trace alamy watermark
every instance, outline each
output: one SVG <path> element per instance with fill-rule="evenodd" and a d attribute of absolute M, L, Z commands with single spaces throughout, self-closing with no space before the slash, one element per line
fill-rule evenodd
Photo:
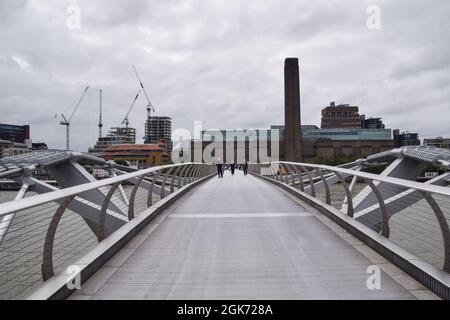
<path fill-rule="evenodd" d="M 366 273 L 371 275 L 367 278 L 366 285 L 369 290 L 377 290 L 381 289 L 381 271 L 379 266 L 375 265 L 371 265 L 367 267 Z"/>
<path fill-rule="evenodd" d="M 379 6 L 375 5 L 371 5 L 367 7 L 366 12 L 368 16 L 366 21 L 366 25 L 369 30 L 377 30 L 381 29 L 381 9 Z"/>
<path fill-rule="evenodd" d="M 67 280 L 66 281 L 67 288 L 71 290 L 75 289 L 77 290 L 81 289 L 81 270 L 80 266 L 75 265 L 72 265 L 68 266 L 65 272 L 68 276 Z"/>
<path fill-rule="evenodd" d="M 66 27 L 70 30 L 77 30 L 81 29 L 81 7 L 75 4 L 70 4 L 72 5 L 67 6 L 66 11 L 67 16 L 66 21 Z"/>
<path fill-rule="evenodd" d="M 226 130 L 213 129 L 203 130 L 203 125 L 202 121 L 194 121 L 194 130 L 192 135 L 188 129 L 177 129 L 173 131 L 172 138 L 174 145 L 172 152 L 172 161 L 176 163 L 193 161 L 198 162 L 212 163 L 223 162 L 229 163 L 234 162 L 241 164 L 247 161 L 251 163 L 275 161 L 279 161 L 279 146 L 280 136 L 279 129 L 274 128 L 268 129 L 224 129 Z"/>

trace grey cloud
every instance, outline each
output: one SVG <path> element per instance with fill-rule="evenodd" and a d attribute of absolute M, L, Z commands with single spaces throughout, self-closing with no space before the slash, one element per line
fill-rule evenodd
<path fill-rule="evenodd" d="M 302 118 L 304 123 L 320 124 L 320 109 L 332 100 L 359 105 L 363 113 L 374 116 L 382 116 L 389 127 L 420 132 L 422 137 L 448 134 L 450 90 L 448 73 L 450 52 L 448 41 L 450 6 L 448 1 L 361 1 L 357 0 L 335 1 L 269 1 L 140 1 L 136 0 L 113 3 L 105 0 L 64 2 L 52 1 L 0 1 L 0 122 L 30 123 L 34 141 L 45 141 L 52 147 L 64 147 L 64 129 L 53 117 L 55 113 L 70 113 L 85 84 L 91 85 L 90 91 L 74 118 L 71 130 L 73 148 L 84 151 L 95 143 L 97 132 L 98 88 L 104 88 L 104 129 L 120 123 L 138 88 L 131 66 L 136 64 L 158 114 L 172 116 L 174 128 L 192 129 L 194 120 L 204 120 L 204 128 L 265 127 L 283 122 L 283 61 L 286 56 L 300 57 Z M 138 138 L 143 135 L 146 102 L 141 95 L 130 117 L 131 125 L 138 128 Z M 366 9 L 372 3 L 381 7 L 382 29 L 373 31 L 366 28 Z M 69 30 L 66 26 L 66 7 L 76 2 L 81 8 L 81 30 Z M 12 57 L 23 59 L 30 65 L 23 69 Z M 430 111 L 440 115 L 434 120 Z"/>

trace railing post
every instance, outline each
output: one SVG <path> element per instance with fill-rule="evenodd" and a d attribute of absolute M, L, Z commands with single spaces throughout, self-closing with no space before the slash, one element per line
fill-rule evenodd
<path fill-rule="evenodd" d="M 274 178 L 277 182 L 279 179 L 279 171 L 280 165 L 278 165 L 278 169 L 277 170 L 274 164 L 273 169 L 274 174 Z"/>
<path fill-rule="evenodd" d="M 154 186 L 159 175 L 160 170 L 157 170 L 154 174 L 152 178 L 151 184 L 150 184 L 148 192 L 147 201 L 147 207 L 148 207 L 152 206 L 153 202 L 153 192 Z"/>
<path fill-rule="evenodd" d="M 279 168 L 279 176 L 280 182 L 284 183 L 285 178 L 286 170 L 283 164 L 280 163 Z"/>
<path fill-rule="evenodd" d="M 352 178 L 349 188 L 350 193 L 352 193 L 357 181 L 357 177 L 356 175 Z M 355 171 L 359 171 L 361 168 L 361 166 L 358 166 L 355 170 Z M 343 205 L 347 203 L 347 198 L 345 198 L 343 202 Z"/>
<path fill-rule="evenodd" d="M 199 166 L 195 164 L 194 163 L 193 168 L 191 172 L 189 183 L 192 183 L 195 179 L 196 172 L 198 167 Z"/>
<path fill-rule="evenodd" d="M 204 178 L 202 177 L 206 176 L 206 169 L 204 165 L 199 165 L 200 168 L 199 173 L 199 178 Z"/>
<path fill-rule="evenodd" d="M 63 200 L 53 216 L 48 228 L 44 244 L 43 257 L 43 261 L 41 267 L 42 276 L 44 281 L 48 280 L 48 279 L 54 275 L 53 262 L 53 246 L 57 228 L 63 214 L 70 204 L 75 197 L 75 195 L 67 197 Z"/>
<path fill-rule="evenodd" d="M 106 196 L 104 200 L 100 211 L 98 224 L 97 229 L 97 238 L 99 242 L 100 242 L 106 238 L 105 221 L 106 223 L 106 212 L 110 201 L 114 193 L 121 183 L 121 181 L 114 183 L 109 191 Z"/>
<path fill-rule="evenodd" d="M 121 184 L 119 187 L 119 189 L 120 195 L 122 199 L 125 204 L 126 205 L 128 206 L 129 205 L 129 201 L 123 188 Z M 117 177 L 117 175 L 113 170 L 112 173 L 113 177 Z"/>
<path fill-rule="evenodd" d="M 271 178 L 272 174 L 271 165 L 272 164 L 268 163 L 264 165 L 260 165 L 262 166 L 260 169 L 260 174 L 263 175 L 263 171 L 265 175 Z"/>
<path fill-rule="evenodd" d="M 284 164 L 280 164 L 280 180 L 282 183 L 286 183 L 288 182 L 287 173 L 287 168 Z M 282 171 L 281 169 L 282 167 Z"/>
<path fill-rule="evenodd" d="M 289 186 L 289 184 L 293 187 L 295 187 L 295 181 L 294 174 L 295 170 L 293 165 L 287 164 L 284 166 L 289 170 L 289 174 L 290 175 L 286 176 L 286 182 Z"/>
<path fill-rule="evenodd" d="M 348 216 L 353 217 L 354 214 L 353 201 L 351 192 L 345 180 L 341 174 L 339 172 L 335 171 L 334 172 L 340 181 L 344 188 L 346 193 L 347 205 L 347 214 Z"/>
<path fill-rule="evenodd" d="M 388 214 L 387 208 L 383 199 L 382 195 L 379 190 L 375 185 L 372 180 L 368 179 L 365 179 L 365 180 L 373 192 L 378 201 L 380 209 L 381 223 L 381 235 L 386 236 L 384 237 L 389 238 L 390 231 L 389 227 Z"/>
<path fill-rule="evenodd" d="M 190 182 L 195 181 L 197 178 L 198 173 L 200 169 L 200 166 L 198 165 L 194 165 L 194 167 L 192 175 L 191 180 Z"/>
<path fill-rule="evenodd" d="M 303 177 L 301 170 L 302 172 L 302 170 L 301 166 L 298 174 L 299 174 L 300 189 L 303 193 L 304 190 L 304 186 Z"/>
<path fill-rule="evenodd" d="M 192 164 L 191 163 L 188 167 L 187 172 L 186 170 L 186 175 L 183 177 L 184 179 L 183 185 L 190 183 L 190 180 L 189 179 L 191 175 L 192 169 L 193 171 L 194 165 Z"/>
<path fill-rule="evenodd" d="M 188 165 L 182 165 L 182 168 L 177 180 L 177 188 L 181 188 L 182 186 L 182 177 L 184 176 L 187 166 Z"/>
<path fill-rule="evenodd" d="M 272 177 L 270 177 L 274 180 L 277 180 L 276 175 L 276 170 L 274 169 L 274 165 L 271 163 L 270 163 L 268 168 L 270 172 Z"/>
<path fill-rule="evenodd" d="M 206 165 L 202 164 L 201 166 L 200 164 L 201 169 L 200 174 L 200 178 L 201 178 L 205 177 L 208 173 L 207 172 L 208 170 Z"/>
<path fill-rule="evenodd" d="M 185 186 L 186 184 L 186 176 L 187 176 L 191 166 L 192 165 L 189 164 L 185 165 L 185 169 L 182 176 L 181 182 L 182 186 Z"/>
<path fill-rule="evenodd" d="M 134 211 L 135 199 L 137 191 L 141 183 L 144 178 L 144 176 L 140 176 L 138 179 L 137 183 L 134 186 L 130 195 L 130 197 L 128 209 L 128 217 L 129 221 L 133 219 L 134 217 Z"/>
<path fill-rule="evenodd" d="M 169 167 L 165 172 L 161 187 L 160 191 L 160 195 L 161 199 L 165 198 L 166 194 L 166 188 L 165 190 L 166 184 L 167 176 L 169 176 L 173 169 L 173 167 Z"/>
<path fill-rule="evenodd" d="M 188 171 L 187 174 L 186 178 L 187 182 L 187 184 L 191 183 L 192 182 L 192 178 L 194 170 L 195 170 L 196 166 L 195 164 L 191 164 L 191 166 Z"/>
<path fill-rule="evenodd" d="M 428 192 L 423 191 L 419 189 L 418 191 L 428 203 L 433 211 L 437 219 L 438 223 L 440 227 L 443 238 L 444 254 L 444 259 L 443 270 L 450 273 L 450 233 L 448 224 L 446 218 L 439 205 L 432 195 Z"/>
<path fill-rule="evenodd" d="M 311 175 L 307 169 L 303 166 L 302 167 L 302 168 L 305 172 L 308 177 L 310 184 L 310 190 L 311 190 L 310 192 L 311 196 L 315 197 L 316 193 L 315 192 L 315 188 L 312 176 Z"/>
<path fill-rule="evenodd" d="M 182 167 L 181 165 L 179 166 L 177 166 L 175 172 L 172 176 L 170 187 L 170 193 L 173 193 L 174 191 L 174 183 L 176 176 L 178 179 L 179 175 L 178 177 L 179 172 Z"/>
<path fill-rule="evenodd" d="M 193 177 L 193 181 L 197 180 L 200 177 L 201 165 L 197 164 L 195 165 L 196 167 L 194 170 Z"/>
<path fill-rule="evenodd" d="M 295 188 L 295 175 L 296 169 L 295 171 L 295 166 L 291 165 L 289 165 L 290 173 L 291 182 L 291 186 Z"/>
<path fill-rule="evenodd" d="M 323 170 L 319 169 L 316 169 L 316 170 L 320 176 L 325 188 L 326 196 L 326 204 L 331 205 L 331 196 L 330 189 L 328 183 L 325 178 L 324 173 L 323 175 Z"/>

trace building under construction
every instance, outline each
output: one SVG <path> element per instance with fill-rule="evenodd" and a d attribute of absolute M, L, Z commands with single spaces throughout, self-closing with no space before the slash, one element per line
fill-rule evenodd
<path fill-rule="evenodd" d="M 167 146 L 167 151 L 170 155 L 172 151 L 171 129 L 172 127 L 171 118 L 166 116 L 152 116 L 148 117 L 145 126 L 145 135 L 144 140 L 146 144 L 157 144 L 163 141 Z"/>
<path fill-rule="evenodd" d="M 93 148 L 89 148 L 89 153 L 102 154 L 104 150 L 108 147 L 112 145 L 123 144 L 136 144 L 136 129 L 128 127 L 112 127 L 106 136 L 102 137 L 99 137 L 97 142 Z"/>

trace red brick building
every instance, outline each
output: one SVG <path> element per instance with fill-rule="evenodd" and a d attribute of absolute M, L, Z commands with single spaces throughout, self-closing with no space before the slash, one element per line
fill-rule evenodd
<path fill-rule="evenodd" d="M 322 116 L 321 123 L 321 128 L 361 128 L 361 117 L 359 114 L 359 110 L 358 106 L 351 106 L 347 104 L 342 105 L 336 105 L 332 101 L 329 106 L 325 107 L 321 112 Z"/>

